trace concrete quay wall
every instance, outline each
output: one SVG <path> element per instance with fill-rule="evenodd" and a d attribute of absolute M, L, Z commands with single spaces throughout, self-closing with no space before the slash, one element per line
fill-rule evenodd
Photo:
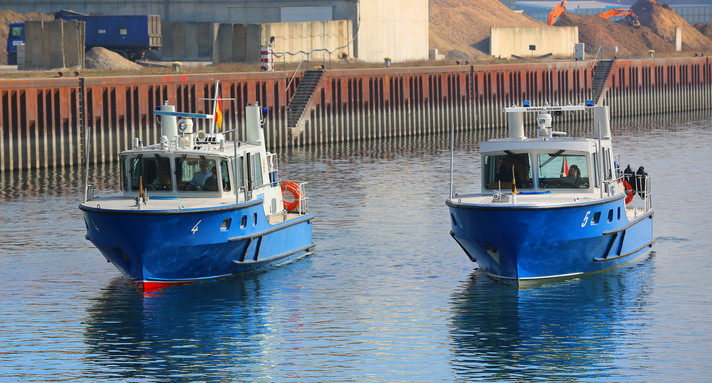
<path fill-rule="evenodd" d="M 279 72 L 79 78 L 0 80 L 0 172 L 27 169 L 63 167 L 82 163 L 85 138 L 91 143 L 90 163 L 114 162 L 119 152 L 128 148 L 135 136 L 147 144 L 159 141 L 161 131 L 151 111 L 166 100 L 180 111 L 198 113 L 211 112 L 209 102 L 201 99 L 213 97 L 216 80 L 220 80 L 221 96 L 236 100 L 222 103 L 226 130 L 237 129 L 239 138 L 244 138 L 244 105 L 258 102 L 269 109 L 265 126 L 266 145 L 272 149 L 294 146 L 447 132 L 453 124 L 456 130 L 485 130 L 506 125 L 506 118 L 501 108 L 530 100 L 532 105 L 582 103 L 591 98 L 592 66 L 591 62 L 559 62 L 530 64 L 343 70 L 325 70 L 321 88 L 316 89 L 301 131 L 286 127 L 287 104 L 297 88 L 301 74 L 291 83 L 292 72 Z M 700 110 L 712 108 L 712 63 L 705 57 L 664 59 L 615 60 L 604 94 L 604 103 L 610 105 L 612 118 L 628 116 Z"/>

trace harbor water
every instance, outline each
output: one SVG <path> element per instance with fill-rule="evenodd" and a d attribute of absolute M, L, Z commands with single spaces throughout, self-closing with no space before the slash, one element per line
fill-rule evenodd
<path fill-rule="evenodd" d="M 0 205 L 2 237 L 0 251 L 0 381 L 47 382 L 78 382 L 323 381 L 394 382 L 506 381 L 705 382 L 710 380 L 712 325 L 710 216 L 712 177 L 704 172 L 712 163 L 712 118 L 708 115 L 664 116 L 613 122 L 614 151 L 621 154 L 623 165 L 642 166 L 653 176 L 654 232 L 656 242 L 651 253 L 627 266 L 589 276 L 519 287 L 494 281 L 479 272 L 449 235 L 450 223 L 445 201 L 449 194 L 450 138 L 448 134 L 301 148 L 279 154 L 281 179 L 305 181 L 314 223 L 314 255 L 265 272 L 174 287 L 146 295 L 132 286 L 84 237 L 85 227 L 78 206 L 83 194 L 84 173 L 78 168 L 0 174 Z M 478 190 L 479 142 L 486 134 L 458 133 L 455 138 L 456 191 Z M 99 196 L 118 192 L 118 167 L 111 163 L 91 170 Z M 486 133 L 502 137 L 504 130 Z"/>

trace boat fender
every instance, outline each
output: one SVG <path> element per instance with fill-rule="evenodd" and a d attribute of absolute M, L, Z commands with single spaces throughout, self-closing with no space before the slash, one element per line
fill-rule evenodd
<path fill-rule="evenodd" d="M 625 204 L 627 204 L 631 202 L 635 194 L 635 193 L 632 189 L 631 184 L 625 180 L 622 181 L 622 182 L 625 189 L 626 198 L 625 199 Z"/>
<path fill-rule="evenodd" d="M 281 188 L 283 197 L 283 204 L 285 209 L 290 212 L 296 211 L 299 206 L 299 204 L 301 197 L 301 191 L 298 185 L 294 182 L 290 181 L 286 181 L 281 184 Z M 290 202 L 285 198 L 285 193 L 289 193 L 292 197 L 292 201 Z"/>

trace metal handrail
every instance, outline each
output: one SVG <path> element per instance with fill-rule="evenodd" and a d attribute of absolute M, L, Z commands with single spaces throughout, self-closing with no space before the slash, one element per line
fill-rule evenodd
<path fill-rule="evenodd" d="M 598 58 L 601 51 L 603 47 L 604 46 L 599 46 L 597 53 L 592 63 L 591 71 L 592 73 L 596 62 L 597 60 L 598 62 Z"/>
<path fill-rule="evenodd" d="M 304 61 L 304 59 L 302 58 L 289 81 L 286 88 L 286 92 L 288 93 L 291 85 L 293 82 L 299 69 Z M 286 60 L 285 62 L 285 71 L 286 69 Z"/>

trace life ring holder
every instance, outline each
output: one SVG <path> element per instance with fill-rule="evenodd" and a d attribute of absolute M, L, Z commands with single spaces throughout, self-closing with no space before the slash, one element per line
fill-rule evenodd
<path fill-rule="evenodd" d="M 625 201 L 625 205 L 629 204 L 632 200 L 635 194 L 635 193 L 632 189 L 632 187 L 627 181 L 623 180 L 622 181 L 625 191 L 626 196 Z"/>
<path fill-rule="evenodd" d="M 281 184 L 281 189 L 283 197 L 283 206 L 288 212 L 292 212 L 297 210 L 299 206 L 302 195 L 299 185 L 294 182 L 290 181 L 286 181 Z M 291 203 L 284 197 L 286 193 L 290 193 L 293 199 Z"/>

